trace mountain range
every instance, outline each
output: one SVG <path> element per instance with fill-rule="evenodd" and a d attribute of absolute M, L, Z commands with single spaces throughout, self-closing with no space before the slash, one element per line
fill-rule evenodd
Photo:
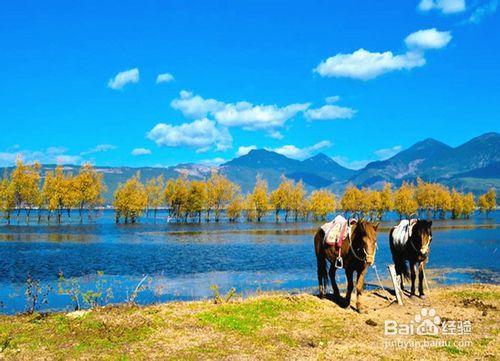
<path fill-rule="evenodd" d="M 386 160 L 372 162 L 359 170 L 353 170 L 342 166 L 322 152 L 302 161 L 290 158 L 272 151 L 263 149 L 252 150 L 247 154 L 233 159 L 218 166 L 210 166 L 198 164 L 181 164 L 165 168 L 149 167 L 134 168 L 130 167 L 95 167 L 104 174 L 104 180 L 108 188 L 105 198 L 110 201 L 118 183 L 124 181 L 139 171 L 143 180 L 163 174 L 165 178 L 176 178 L 182 174 L 191 179 L 206 179 L 214 169 L 240 185 L 243 192 L 251 191 L 258 175 L 267 181 L 270 189 L 274 189 L 281 181 L 282 176 L 298 181 L 302 180 L 308 190 L 327 188 L 339 194 L 349 183 L 360 187 L 380 188 L 386 181 L 398 186 L 404 181 L 414 181 L 419 177 L 428 181 L 436 181 L 461 190 L 478 194 L 485 191 L 491 186 L 500 191 L 500 134 L 494 132 L 482 135 L 454 148 L 433 139 L 427 139 L 417 143 Z M 65 165 L 65 170 L 77 172 L 79 166 Z M 56 165 L 43 165 L 42 172 L 53 169 Z"/>

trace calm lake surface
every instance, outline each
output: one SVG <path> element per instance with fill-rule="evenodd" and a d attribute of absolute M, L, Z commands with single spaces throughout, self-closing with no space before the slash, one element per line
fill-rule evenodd
<path fill-rule="evenodd" d="M 164 214 L 159 213 L 156 223 L 151 219 L 143 219 L 137 225 L 115 225 L 113 211 L 103 211 L 93 223 L 80 225 L 76 217 L 71 224 L 55 225 L 24 225 L 0 226 L 0 313 L 14 313 L 26 311 L 26 280 L 29 275 L 40 282 L 42 289 L 52 288 L 47 297 L 48 303 L 40 306 L 40 310 L 71 310 L 75 306 L 68 295 L 58 293 L 59 273 L 63 273 L 65 278 L 74 280 L 82 292 L 101 288 L 106 295 L 100 302 L 118 303 L 125 301 L 134 291 L 141 280 L 146 276 L 136 301 L 143 304 L 157 302 L 200 299 L 211 296 L 210 285 L 217 284 L 223 293 L 234 287 L 238 293 L 248 294 L 261 290 L 302 290 L 316 292 L 316 264 L 312 240 L 315 230 L 321 223 L 307 222 L 274 223 L 271 218 L 261 223 L 220 223 L 184 224 L 166 223 Z M 470 220 L 434 221 L 434 234 L 428 266 L 435 281 L 447 284 L 477 282 L 500 283 L 498 255 L 500 212 L 495 212 L 487 218 L 483 215 L 476 215 Z M 395 223 L 394 216 L 392 221 L 383 222 L 378 239 L 379 248 L 376 257 L 377 270 L 382 278 L 387 278 L 387 265 L 392 263 L 388 242 L 387 228 Z M 376 280 L 375 271 L 371 268 L 367 275 L 368 287 L 375 287 Z M 344 282 L 343 274 L 339 281 Z"/>

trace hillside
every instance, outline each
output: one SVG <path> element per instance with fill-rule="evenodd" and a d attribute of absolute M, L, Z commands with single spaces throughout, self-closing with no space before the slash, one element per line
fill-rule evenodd
<path fill-rule="evenodd" d="M 384 161 L 371 162 L 364 168 L 358 171 L 343 167 L 325 154 L 320 153 L 302 161 L 290 158 L 272 151 L 261 149 L 252 150 L 247 154 L 233 159 L 217 167 L 197 164 L 181 164 L 165 168 L 149 167 L 95 167 L 98 171 L 103 173 L 107 189 L 105 197 L 109 203 L 117 185 L 129 178 L 139 171 L 143 180 L 162 175 L 166 178 L 176 178 L 182 174 L 191 179 L 207 179 L 213 170 L 217 170 L 239 185 L 244 193 L 251 191 L 258 174 L 267 181 L 270 189 L 275 188 L 284 176 L 297 181 L 302 180 L 307 190 L 322 188 L 328 188 L 339 194 L 347 184 L 354 184 L 360 187 L 379 187 L 386 181 L 398 186 L 404 181 L 415 181 L 417 177 L 430 181 L 438 181 L 452 187 L 477 194 L 493 187 L 500 191 L 500 135 L 496 133 L 486 133 L 454 148 L 431 138 L 419 142 Z M 64 170 L 77 173 L 79 166 L 65 165 Z M 43 174 L 48 170 L 54 169 L 55 165 L 44 165 L 42 169 Z M 12 167 L 0 171 L 10 173 Z"/>

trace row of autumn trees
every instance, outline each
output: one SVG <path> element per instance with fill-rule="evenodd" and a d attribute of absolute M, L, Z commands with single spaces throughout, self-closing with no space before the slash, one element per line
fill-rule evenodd
<path fill-rule="evenodd" d="M 62 166 L 58 166 L 53 170 L 45 172 L 42 183 L 41 165 L 37 163 L 27 165 L 18 159 L 15 169 L 9 174 L 5 174 L 0 182 L 0 210 L 9 225 L 14 212 L 19 223 L 21 209 L 26 212 L 26 223 L 30 223 L 30 217 L 33 210 L 37 210 L 37 221 L 41 223 L 42 210 L 47 210 L 47 220 L 50 224 L 52 216 L 55 215 L 57 222 L 61 224 L 61 218 L 64 211 L 71 218 L 71 210 L 78 210 L 80 221 L 83 221 L 85 210 L 90 218 L 94 209 L 103 203 L 102 195 L 105 190 L 102 174 L 98 173 L 90 164 L 84 164 L 77 174 L 64 171 Z"/>
<path fill-rule="evenodd" d="M 278 222 L 282 216 L 286 222 L 291 216 L 294 220 L 307 219 L 311 216 L 316 220 L 324 220 L 329 213 L 338 210 L 372 219 L 381 219 L 385 212 L 396 211 L 401 217 L 423 212 L 427 217 L 442 218 L 449 214 L 455 219 L 460 217 L 469 218 L 477 207 L 472 193 L 465 194 L 436 183 L 428 183 L 418 179 L 417 184 L 404 183 L 397 189 L 393 190 L 390 184 L 385 184 L 382 190 L 362 189 L 353 186 L 347 187 L 342 197 L 337 201 L 333 193 L 324 189 L 312 191 L 308 196 L 301 181 L 297 182 L 283 177 L 281 183 L 275 190 L 269 191 L 266 181 L 258 177 L 252 192 L 245 195 L 241 193 L 240 187 L 222 175 L 215 173 L 206 181 L 191 181 L 181 177 L 165 181 L 162 175 L 151 179 L 145 183 L 141 182 L 139 173 L 119 186 L 115 193 L 114 204 L 116 212 L 116 222 L 135 223 L 137 219 L 144 211 L 148 213 L 153 212 L 155 220 L 158 209 L 166 207 L 168 211 L 168 219 L 186 222 L 190 220 L 201 222 L 203 218 L 207 221 L 214 220 L 218 222 L 223 214 L 232 222 L 243 217 L 248 221 L 259 221 L 271 211 Z M 496 195 L 493 188 L 486 193 L 480 196 L 477 205 L 481 211 L 488 213 L 496 208 Z"/>
<path fill-rule="evenodd" d="M 276 220 L 307 219 L 312 216 L 316 220 L 325 219 L 329 213 L 338 210 L 372 219 L 381 219 L 385 212 L 396 211 L 401 217 L 417 213 L 428 217 L 443 218 L 448 214 L 453 218 L 468 218 L 477 207 L 486 214 L 496 208 L 496 195 L 493 188 L 479 197 L 476 204 L 472 193 L 465 194 L 436 183 L 429 183 L 418 179 L 416 185 L 405 183 L 394 191 L 388 183 L 380 190 L 347 187 L 341 198 L 337 200 L 332 192 L 322 189 L 307 194 L 301 181 L 297 182 L 284 178 L 276 189 L 269 191 L 266 181 L 258 177 L 252 192 L 243 196 L 240 187 L 215 171 L 206 181 L 190 180 L 181 178 L 165 180 L 162 175 L 142 182 L 139 173 L 119 185 L 115 191 L 113 204 L 115 208 L 117 222 L 134 223 L 145 212 L 148 217 L 151 212 L 156 220 L 158 209 L 167 208 L 169 219 L 180 221 L 220 220 L 224 216 L 231 222 L 243 217 L 249 221 L 259 221 L 272 211 Z M 77 210 L 81 222 L 85 212 L 91 217 L 94 209 L 104 203 L 103 194 L 106 190 L 102 174 L 97 172 L 90 164 L 83 164 L 78 173 L 66 172 L 60 165 L 42 176 L 40 163 L 28 165 L 18 160 L 15 169 L 0 180 L 0 211 L 10 225 L 14 213 L 19 224 L 21 210 L 25 211 L 27 224 L 33 210 L 37 210 L 37 220 L 41 222 L 42 210 L 46 210 L 48 223 L 54 215 L 59 224 L 64 211 L 70 218 L 72 210 Z"/>

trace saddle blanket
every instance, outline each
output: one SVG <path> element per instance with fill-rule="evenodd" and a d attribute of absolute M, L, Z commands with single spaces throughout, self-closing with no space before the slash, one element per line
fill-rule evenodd
<path fill-rule="evenodd" d="M 406 244 L 409 238 L 412 234 L 412 229 L 414 225 L 417 221 L 416 219 L 406 220 L 408 219 L 402 219 L 398 225 L 394 227 L 394 229 L 392 233 L 393 240 L 395 245 L 399 245 L 402 246 Z"/>
<path fill-rule="evenodd" d="M 325 234 L 324 240 L 327 244 L 331 246 L 335 245 L 336 247 L 340 248 L 344 239 L 348 236 L 348 222 L 343 216 L 339 215 L 331 222 L 325 223 L 321 228 Z"/>

